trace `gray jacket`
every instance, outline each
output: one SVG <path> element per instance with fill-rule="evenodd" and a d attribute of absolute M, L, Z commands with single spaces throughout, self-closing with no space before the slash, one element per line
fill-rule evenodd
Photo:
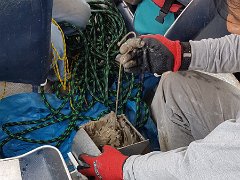
<path fill-rule="evenodd" d="M 221 124 L 204 139 L 192 142 L 189 146 L 166 152 L 154 152 L 144 155 L 137 155 L 129 157 L 124 165 L 123 169 L 124 179 L 127 180 L 156 180 L 160 179 L 168 180 L 183 179 L 181 180 L 214 179 L 222 180 L 229 179 L 239 179 L 240 175 L 240 117 L 235 120 L 228 120 Z M 198 41 L 190 41 L 192 50 L 192 60 L 189 69 L 192 70 L 200 70 L 213 73 L 228 72 L 232 73 L 240 71 L 240 36 L 236 35 L 229 35 L 219 39 L 210 39 Z"/>

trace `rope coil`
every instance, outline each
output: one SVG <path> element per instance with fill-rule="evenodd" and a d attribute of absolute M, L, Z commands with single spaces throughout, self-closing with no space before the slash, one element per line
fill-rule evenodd
<path fill-rule="evenodd" d="M 115 108 L 115 104 L 117 92 L 118 65 L 115 61 L 115 57 L 119 53 L 117 44 L 127 32 L 124 21 L 119 11 L 113 3 L 106 1 L 93 1 L 89 3 L 92 10 L 92 15 L 86 28 L 83 32 L 77 27 L 68 23 L 60 23 L 59 27 L 64 30 L 70 28 L 72 33 L 64 35 L 62 30 L 60 30 L 65 38 L 64 42 L 66 43 L 64 56 L 56 58 L 66 61 L 65 79 L 61 80 L 60 74 L 57 73 L 60 82 L 55 82 L 51 88 L 58 98 L 62 100 L 62 104 L 58 108 L 54 108 L 48 101 L 43 88 L 41 88 L 41 93 L 42 99 L 49 111 L 49 115 L 44 118 L 38 120 L 34 120 L 17 122 L 11 122 L 3 124 L 2 130 L 9 136 L 0 142 L 0 148 L 10 141 L 14 139 L 31 143 L 46 144 L 50 144 L 59 147 L 70 135 L 73 131 L 78 129 L 77 122 L 86 120 L 95 121 Z M 135 101 L 137 106 L 136 121 L 136 126 L 141 127 L 145 124 L 149 116 L 149 112 L 146 104 L 142 102 L 142 81 L 138 81 L 133 74 L 129 74 L 122 72 L 122 80 L 119 84 L 119 88 L 121 93 L 118 98 L 118 105 L 117 109 L 119 113 L 123 114 L 126 109 L 127 101 Z M 60 136 L 46 140 L 26 138 L 26 135 L 39 129 L 47 127 L 60 122 L 67 122 L 68 126 Z M 90 110 L 96 103 L 100 103 L 108 109 L 101 112 L 97 118 L 83 115 Z M 16 132 L 12 132 L 9 128 L 16 126 L 23 126 L 25 125 L 32 125 L 32 127 Z M 66 115 L 61 112 L 70 102 L 71 113 Z M 68 73 L 72 75 L 68 79 L 67 76 Z M 69 91 L 62 92 L 64 88 Z"/>

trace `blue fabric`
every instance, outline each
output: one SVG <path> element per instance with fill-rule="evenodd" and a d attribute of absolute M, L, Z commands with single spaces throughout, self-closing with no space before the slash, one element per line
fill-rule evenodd
<path fill-rule="evenodd" d="M 135 13 L 134 20 L 134 27 L 137 33 L 138 32 L 140 34 L 159 34 L 164 35 L 169 28 L 173 23 L 175 19 L 174 14 L 172 13 L 168 13 L 168 14 L 165 18 L 165 20 L 163 24 L 160 23 L 155 20 L 155 19 L 159 14 L 160 8 L 151 0 L 143 0 L 138 6 Z"/>
<path fill-rule="evenodd" d="M 26 94 L 20 94 L 16 95 L 3 99 L 0 103 L 0 128 L 4 124 L 8 122 L 24 121 L 29 120 L 37 120 L 46 117 L 49 113 L 49 111 L 43 102 L 40 95 L 35 93 L 28 93 Z M 26 135 L 25 137 L 29 138 L 46 140 L 51 139 L 60 135 L 66 128 L 68 123 L 67 121 L 61 122 L 32 132 L 32 133 Z M 3 152 L 0 153 L 6 157 L 11 157 L 15 156 L 20 155 L 40 146 L 39 144 L 29 143 L 17 140 L 12 140 L 3 147 Z M 71 141 L 75 133 L 74 131 L 68 140 L 64 142 L 60 149 L 66 158 L 66 154 L 71 146 Z M 56 108 L 60 105 L 62 101 L 57 98 L 53 95 L 47 95 L 47 98 L 52 106 Z M 31 125 L 26 125 L 22 126 L 15 126 L 9 129 L 12 131 L 17 132 L 27 128 L 31 127 Z M 62 113 L 67 114 L 71 112 L 68 104 L 62 111 Z M 0 134 L 0 139 L 1 141 L 7 137 L 7 136 L 1 129 Z M 95 114 L 98 107 L 94 107 L 92 113 Z M 79 121 L 78 125 L 88 122 L 86 121 Z"/>
<path fill-rule="evenodd" d="M 50 112 L 42 100 L 40 95 L 36 93 L 26 93 L 24 94 L 20 94 L 8 97 L 0 101 L 0 128 L 4 124 L 8 122 L 24 121 L 29 120 L 37 120 L 46 117 Z M 68 122 L 66 119 L 66 121 L 55 124 L 35 131 L 26 135 L 25 137 L 29 138 L 45 140 L 51 139 L 56 137 L 63 133 L 63 131 L 67 128 Z M 30 143 L 25 142 L 17 140 L 12 140 L 3 146 L 3 152 L 0 153 L 5 157 L 11 157 L 20 155 L 40 146 L 40 144 Z M 149 118 L 148 121 L 143 128 L 140 129 L 140 131 L 146 138 L 150 139 L 152 150 L 158 150 L 159 148 L 156 125 L 153 122 L 151 118 Z M 75 131 L 71 133 L 69 138 L 61 145 L 60 150 L 63 155 L 66 160 L 67 158 L 67 154 L 71 149 L 71 144 L 76 133 Z M 136 114 L 136 103 L 128 100 L 126 111 L 125 113 L 128 118 L 130 122 L 134 123 L 134 121 Z M 105 106 L 97 102 L 92 109 L 84 114 L 83 115 L 94 117 L 96 117 L 102 112 L 107 109 Z M 144 85 L 144 89 L 147 90 L 154 87 L 158 83 L 159 79 L 147 74 L 145 77 Z M 55 108 L 59 107 L 62 101 L 58 99 L 55 95 L 51 94 L 47 94 L 46 96 L 50 104 Z M 26 125 L 22 126 L 15 126 L 9 129 L 13 132 L 18 132 L 24 129 L 31 127 L 31 125 Z M 71 111 L 68 103 L 63 109 L 61 113 L 65 114 L 69 114 Z M 8 136 L 2 131 L 2 127 L 0 130 L 0 141 L 4 140 Z M 87 120 L 78 121 L 77 125 L 80 126 L 88 122 Z"/>

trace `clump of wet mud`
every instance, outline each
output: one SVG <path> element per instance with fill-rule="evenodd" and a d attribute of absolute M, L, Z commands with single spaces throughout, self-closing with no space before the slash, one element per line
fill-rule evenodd
<path fill-rule="evenodd" d="M 126 121 L 125 116 L 123 115 L 116 117 L 116 113 L 112 112 L 111 113 L 103 117 L 98 121 L 94 122 L 91 122 L 83 126 L 83 127 L 88 134 L 96 145 L 100 147 L 104 145 L 110 145 L 113 147 L 118 148 L 130 145 L 141 141 L 140 137 L 139 136 L 134 130 Z"/>

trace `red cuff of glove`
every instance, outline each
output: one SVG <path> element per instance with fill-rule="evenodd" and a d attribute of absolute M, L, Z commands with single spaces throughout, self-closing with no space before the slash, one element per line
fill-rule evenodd
<path fill-rule="evenodd" d="M 161 43 L 168 48 L 169 51 L 173 54 L 174 58 L 174 64 L 173 71 L 175 72 L 179 70 L 181 66 L 182 56 L 182 48 L 180 42 L 181 41 L 172 41 L 168 39 L 163 36 L 159 35 L 144 35 L 140 37 L 145 38 L 152 38 L 156 39 Z"/>

